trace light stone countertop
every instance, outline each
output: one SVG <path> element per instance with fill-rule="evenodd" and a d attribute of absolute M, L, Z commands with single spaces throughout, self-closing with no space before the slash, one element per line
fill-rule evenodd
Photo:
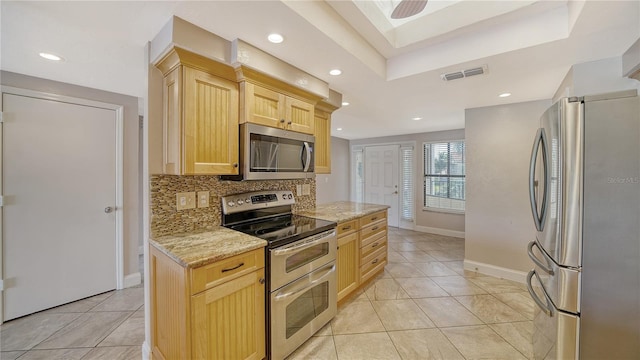
<path fill-rule="evenodd" d="M 219 226 L 211 230 L 201 232 L 171 235 L 148 240 L 150 244 L 174 260 L 185 268 L 194 268 L 209 264 L 235 255 L 264 247 L 268 244 L 265 240 L 223 227 Z"/>
<path fill-rule="evenodd" d="M 315 209 L 297 213 L 301 215 L 324 220 L 333 221 L 340 223 L 348 221 L 380 211 L 388 209 L 390 207 L 386 205 L 353 202 L 347 201 L 341 201 L 317 205 Z"/>

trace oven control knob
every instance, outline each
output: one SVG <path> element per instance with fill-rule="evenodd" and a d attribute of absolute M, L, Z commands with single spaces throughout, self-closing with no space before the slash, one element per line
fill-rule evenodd
<path fill-rule="evenodd" d="M 251 204 L 251 199 L 250 198 L 246 198 L 245 201 L 245 203 L 250 204 Z"/>
<path fill-rule="evenodd" d="M 293 195 L 292 197 L 292 194 L 288 194 L 288 199 L 292 199 Z"/>
<path fill-rule="evenodd" d="M 230 207 L 232 207 L 236 204 L 235 203 L 234 201 L 230 201 L 226 204 Z"/>
<path fill-rule="evenodd" d="M 240 200 L 237 200 L 237 204 L 239 205 L 243 205 L 244 201 L 242 199 L 238 199 Z"/>
<path fill-rule="evenodd" d="M 285 199 L 287 199 L 287 194 L 282 194 L 282 198 Z"/>

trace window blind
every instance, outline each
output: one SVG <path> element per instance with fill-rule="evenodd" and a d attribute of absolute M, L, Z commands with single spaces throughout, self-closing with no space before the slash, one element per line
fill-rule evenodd
<path fill-rule="evenodd" d="M 401 219 L 412 222 L 414 218 L 414 213 L 413 176 L 413 166 L 414 162 L 413 157 L 413 147 L 403 147 L 401 150 L 401 190 L 402 194 L 401 201 Z"/>

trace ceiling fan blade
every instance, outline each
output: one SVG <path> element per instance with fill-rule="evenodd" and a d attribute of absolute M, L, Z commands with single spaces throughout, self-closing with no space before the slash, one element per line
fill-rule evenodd
<path fill-rule="evenodd" d="M 402 0 L 398 5 L 393 11 L 391 15 L 391 19 L 400 19 L 409 17 L 417 14 L 423 10 L 427 4 L 427 0 Z"/>

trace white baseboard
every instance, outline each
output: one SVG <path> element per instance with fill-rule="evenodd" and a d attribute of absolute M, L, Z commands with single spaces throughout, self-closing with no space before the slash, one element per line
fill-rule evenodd
<path fill-rule="evenodd" d="M 146 341 L 144 341 L 142 345 L 142 360 L 150 360 L 151 358 L 151 350 L 148 342 Z"/>
<path fill-rule="evenodd" d="M 130 274 L 125 276 L 124 279 L 124 288 L 132 287 L 140 284 L 141 282 L 141 275 L 138 271 L 137 273 Z"/>
<path fill-rule="evenodd" d="M 421 226 L 415 226 L 415 231 L 435 234 L 460 238 L 465 238 L 465 232 L 451 230 L 438 228 L 429 227 Z"/>
<path fill-rule="evenodd" d="M 525 283 L 527 274 L 528 273 L 506 268 L 484 263 L 477 262 L 465 259 L 463 265 L 464 269 L 466 270 L 478 272 L 482 274 L 488 275 L 505 279 L 515 281 L 521 283 Z"/>

